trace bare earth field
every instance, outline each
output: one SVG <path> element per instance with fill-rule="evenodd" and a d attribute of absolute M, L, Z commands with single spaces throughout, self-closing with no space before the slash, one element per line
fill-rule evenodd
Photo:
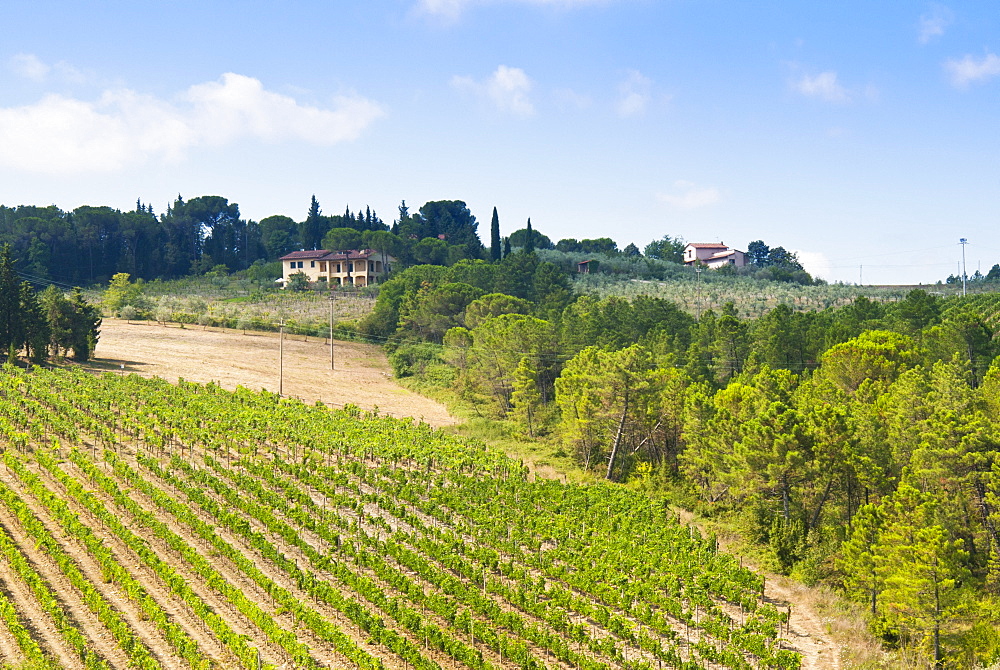
<path fill-rule="evenodd" d="M 167 326 L 151 323 L 104 319 L 94 360 L 87 367 L 96 370 L 121 371 L 149 377 L 158 376 L 172 382 L 179 378 L 200 383 L 215 382 L 229 390 L 241 387 L 279 392 L 279 339 L 277 334 L 203 328 L 199 325 L 181 328 L 174 324 Z M 318 401 L 337 408 L 349 403 L 366 410 L 377 408 L 380 413 L 398 417 L 412 417 L 434 426 L 452 425 L 457 422 L 443 405 L 402 388 L 394 381 L 384 353 L 376 346 L 364 343 L 334 341 L 335 371 L 330 371 L 330 345 L 321 338 L 285 335 L 282 394 L 311 403 Z"/>

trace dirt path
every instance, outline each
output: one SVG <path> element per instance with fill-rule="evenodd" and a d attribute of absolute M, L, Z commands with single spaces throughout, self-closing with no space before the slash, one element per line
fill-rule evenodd
<path fill-rule="evenodd" d="M 788 628 L 785 634 L 786 646 L 802 655 L 802 670 L 841 670 L 840 658 L 842 650 L 813 606 L 814 597 L 809 594 L 810 588 L 786 577 L 766 572 L 748 563 L 747 566 L 765 577 L 765 599 L 783 611 L 791 605 L 791 614 Z M 703 524 L 692 512 L 679 508 L 673 508 L 683 524 L 693 523 L 703 532 L 707 532 Z M 723 533 L 719 538 L 720 550 L 731 552 L 732 537 L 725 537 Z"/>
<path fill-rule="evenodd" d="M 841 666 L 840 659 L 841 649 L 831 638 L 821 618 L 809 604 L 808 587 L 781 576 L 769 575 L 765 588 L 765 596 L 781 610 L 791 605 L 791 617 L 786 637 L 791 648 L 802 654 L 803 659 L 802 670 L 840 670 Z"/>
<path fill-rule="evenodd" d="M 216 382 L 226 389 L 241 387 L 279 392 L 279 339 L 277 334 L 244 332 L 235 330 L 203 329 L 199 326 L 180 327 L 107 319 L 103 323 L 95 357 L 87 366 L 94 370 L 122 371 L 149 377 L 158 376 L 173 382 L 179 378 L 200 383 Z M 366 411 L 377 407 L 380 413 L 398 417 L 412 417 L 435 426 L 451 425 L 457 422 L 441 404 L 402 388 L 394 381 L 384 353 L 377 346 L 356 342 L 334 342 L 334 370 L 330 371 L 330 347 L 322 338 L 285 335 L 280 390 L 287 397 L 297 397 L 308 403 L 319 401 L 336 408 L 352 402 Z"/>

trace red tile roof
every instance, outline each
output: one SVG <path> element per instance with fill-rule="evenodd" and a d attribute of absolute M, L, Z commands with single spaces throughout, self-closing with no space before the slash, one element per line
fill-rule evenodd
<path fill-rule="evenodd" d="M 324 257 L 323 255 L 322 260 L 361 260 L 366 259 L 378 253 L 374 250 L 368 249 L 359 251 L 357 250 L 348 250 L 333 252 L 328 252 Z"/>
<path fill-rule="evenodd" d="M 686 246 L 697 248 L 714 248 L 729 249 L 728 245 L 723 244 L 719 243 L 690 243 Z"/>
<path fill-rule="evenodd" d="M 370 258 L 372 256 L 379 253 L 375 250 L 368 249 L 362 250 L 348 250 L 332 252 L 328 250 L 321 249 L 319 250 L 314 250 L 294 251 L 278 259 L 282 261 L 289 260 L 306 260 L 310 259 L 329 260 L 358 260 Z"/>
<path fill-rule="evenodd" d="M 714 259 L 723 258 L 727 256 L 734 255 L 737 253 L 742 253 L 737 250 L 733 249 L 729 249 L 729 250 L 713 254 L 709 259 L 710 260 Z"/>
<path fill-rule="evenodd" d="M 317 259 L 329 253 L 327 250 L 304 250 L 300 251 L 294 251 L 278 259 L 282 261 L 287 260 Z"/>

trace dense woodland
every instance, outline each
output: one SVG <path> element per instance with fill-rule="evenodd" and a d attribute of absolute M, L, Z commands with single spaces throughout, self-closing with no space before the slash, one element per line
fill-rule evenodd
<path fill-rule="evenodd" d="M 747 536 L 767 549 L 776 568 L 812 583 L 826 581 L 866 605 L 873 628 L 888 644 L 956 668 L 1000 660 L 1000 425 L 1000 373 L 994 336 L 1000 305 L 997 294 L 944 299 L 916 289 L 894 304 L 859 298 L 846 308 L 799 312 L 783 304 L 757 319 L 741 319 L 733 305 L 695 317 L 668 301 L 649 297 L 600 299 L 571 293 L 564 274 L 532 253 L 519 252 L 492 263 L 465 260 L 450 267 L 415 266 L 383 285 L 374 311 L 359 324 L 363 334 L 386 343 L 397 374 L 457 391 L 474 411 L 504 421 L 527 437 L 552 439 L 587 469 L 609 480 L 657 483 L 688 499 L 706 514 L 738 520 Z"/>
<path fill-rule="evenodd" d="M 594 259 L 591 270 L 608 273 L 637 273 L 662 279 L 690 269 L 680 267 L 684 240 L 669 235 L 649 243 L 642 252 L 632 243 L 621 249 L 611 238 L 552 240 L 532 228 L 530 223 L 502 238 L 496 208 L 491 215 L 489 247 L 481 242 L 476 218 L 462 200 L 430 201 L 413 213 L 403 200 L 391 225 L 387 224 L 369 207 L 334 215 L 325 215 L 314 195 L 301 222 L 284 215 L 267 216 L 258 222 L 241 217 L 238 205 L 221 196 L 202 196 L 186 200 L 180 196 L 161 214 L 139 200 L 129 213 L 108 207 L 83 206 L 67 212 L 53 206 L 0 206 L 0 244 L 8 244 L 20 275 L 38 285 L 52 283 L 87 286 L 109 281 L 117 273 L 128 273 L 133 280 L 171 279 L 211 272 L 244 272 L 258 281 L 281 275 L 274 261 L 289 252 L 302 249 L 338 250 L 376 248 L 393 256 L 404 266 L 416 264 L 451 265 L 461 260 L 499 260 L 513 250 L 540 250 L 560 254 L 564 271 L 575 271 L 573 256 L 583 253 Z M 725 271 L 805 284 L 814 282 L 793 255 L 780 247 L 771 248 L 759 240 L 749 245 L 750 267 Z"/>
<path fill-rule="evenodd" d="M 241 218 L 238 205 L 221 196 L 203 196 L 184 201 L 180 196 L 159 216 L 151 206 L 138 201 L 134 210 L 128 213 L 108 207 L 80 207 L 68 213 L 56 207 L 0 207 L 0 242 L 10 245 L 20 273 L 34 281 L 87 285 L 108 281 L 114 275 L 123 271 L 136 280 L 168 279 L 204 273 L 223 266 L 227 272 L 249 270 L 297 249 L 382 248 L 406 262 L 439 263 L 485 256 L 475 219 L 462 201 L 428 202 L 411 216 L 404 202 L 391 230 L 370 208 L 331 216 L 325 215 L 314 197 L 303 222 L 281 215 L 269 216 L 258 222 Z"/>

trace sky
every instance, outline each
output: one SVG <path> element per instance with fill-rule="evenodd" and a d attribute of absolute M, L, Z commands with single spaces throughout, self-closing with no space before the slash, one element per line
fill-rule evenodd
<path fill-rule="evenodd" d="M 963 249 L 969 275 L 1000 261 L 1000 11 L 993 2 L 725 2 L 709 0 L 432 0 L 173 2 L 5 0 L 0 48 L 0 203 L 7 205 L 105 205 L 131 211 L 139 198 L 160 213 L 178 196 L 221 195 L 239 204 L 242 217 L 258 220 L 277 213 L 304 220 L 313 194 L 327 215 L 369 207 L 390 223 L 404 199 L 412 212 L 430 200 L 464 200 L 475 215 L 486 243 L 493 206 L 505 235 L 531 224 L 552 239 L 608 237 L 641 248 L 667 234 L 691 242 L 721 242 L 742 250 L 754 239 L 795 251 L 808 271 L 830 282 L 877 284 L 931 283 L 961 272 Z"/>

